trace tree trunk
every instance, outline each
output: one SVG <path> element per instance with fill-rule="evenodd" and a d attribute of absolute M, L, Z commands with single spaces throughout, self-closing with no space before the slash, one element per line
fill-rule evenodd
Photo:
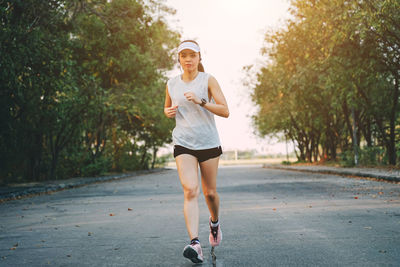
<path fill-rule="evenodd" d="M 59 154 L 57 149 L 55 152 L 56 153 L 53 153 L 51 161 L 50 172 L 48 179 L 56 179 L 55 174 L 57 166 L 58 160 L 58 156 Z"/>
<path fill-rule="evenodd" d="M 146 162 L 145 161 L 147 153 L 147 146 L 145 143 L 143 150 L 142 156 L 141 157 L 140 166 L 144 169 L 148 169 L 148 165 L 144 163 Z"/>
<path fill-rule="evenodd" d="M 112 126 L 112 136 L 113 152 L 113 156 L 112 169 L 115 170 L 119 169 L 120 165 L 119 166 L 120 161 L 119 148 L 117 140 L 116 126 Z"/>
<path fill-rule="evenodd" d="M 331 147 L 330 148 L 330 159 L 332 160 L 336 160 L 337 155 L 336 150 L 336 142 L 332 141 L 333 142 L 330 142 Z"/>
<path fill-rule="evenodd" d="M 373 146 L 372 141 L 371 121 L 369 115 L 364 126 L 362 129 L 363 134 L 366 142 L 367 142 L 367 147 L 371 147 Z"/>
<path fill-rule="evenodd" d="M 312 143 L 312 148 L 313 158 L 314 162 L 318 162 L 319 148 L 319 139 L 321 138 L 317 137 L 314 137 Z"/>
<path fill-rule="evenodd" d="M 158 149 L 156 146 L 153 146 L 153 157 L 151 167 L 151 169 L 154 169 L 154 167 L 156 160 Z"/>
<path fill-rule="evenodd" d="M 306 147 L 305 145 L 306 151 L 306 158 L 307 162 L 310 162 L 311 164 L 312 160 L 312 150 L 310 148 L 310 144 L 308 141 Z"/>
<path fill-rule="evenodd" d="M 353 136 L 353 129 L 352 124 L 350 120 L 350 117 L 351 115 L 346 102 L 344 102 L 342 106 L 342 107 L 344 114 L 345 123 L 346 123 L 350 138 L 351 137 Z"/>
<path fill-rule="evenodd" d="M 317 142 L 314 148 L 314 156 L 313 154 L 314 158 L 314 162 L 318 162 L 319 150 L 319 146 L 318 142 Z"/>
<path fill-rule="evenodd" d="M 295 148 L 296 147 L 296 143 L 294 138 L 292 137 L 294 136 L 289 135 L 290 138 L 293 143 L 294 151 L 297 159 L 298 161 L 302 160 L 300 158 L 300 156 Z"/>
<path fill-rule="evenodd" d="M 42 135 L 40 134 L 35 134 L 33 139 L 33 143 L 31 148 L 30 148 L 28 154 L 29 152 L 28 164 L 26 172 L 26 179 L 32 181 L 36 181 L 40 180 L 41 158 L 42 154 L 41 154 L 43 146 L 42 141 Z"/>
<path fill-rule="evenodd" d="M 28 164 L 27 173 L 25 178 L 30 181 L 39 181 L 40 179 L 40 174 L 41 160 L 39 155 L 38 155 L 40 152 L 36 153 L 34 153 L 30 156 L 28 160 Z"/>
<path fill-rule="evenodd" d="M 305 147 L 303 143 L 298 140 L 298 142 L 297 140 L 300 156 L 299 154 L 299 159 L 300 161 L 304 161 L 306 160 Z"/>
<path fill-rule="evenodd" d="M 391 111 L 390 122 L 390 129 L 388 146 L 387 147 L 389 164 L 394 165 L 396 165 L 396 157 L 395 136 L 395 131 L 396 113 L 398 104 L 399 92 L 399 90 L 398 81 L 396 77 L 394 80 L 394 84 L 395 88 L 394 87 L 393 102 Z"/>
<path fill-rule="evenodd" d="M 354 157 L 354 161 L 355 165 L 358 165 L 359 157 L 358 152 L 358 148 L 357 131 L 357 126 L 355 113 L 354 108 L 352 108 L 353 126 L 353 138 L 352 143 L 353 141 Z"/>

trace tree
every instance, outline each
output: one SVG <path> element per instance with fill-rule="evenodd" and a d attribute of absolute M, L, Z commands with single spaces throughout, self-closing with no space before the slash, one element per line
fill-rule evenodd
<path fill-rule="evenodd" d="M 69 177 L 77 175 L 97 175 L 112 169 L 117 170 L 148 168 L 150 162 L 140 159 L 140 154 L 145 159 L 166 142 L 170 141 L 172 126 L 168 119 L 162 116 L 162 99 L 164 94 L 165 72 L 173 66 L 172 49 L 178 42 L 179 34 L 169 28 L 164 19 L 164 15 L 175 12 L 158 1 L 116 0 L 112 1 L 102 0 L 96 1 L 82 0 L 70 1 L 54 0 L 50 1 L 29 0 L 0 2 L 1 22 L 1 60 L 0 81 L 3 87 L 0 93 L 1 118 L 0 137 L 0 180 L 5 181 L 51 179 Z"/>
<path fill-rule="evenodd" d="M 154 9 L 155 3 L 150 2 L 148 7 L 142 2 L 130 0 L 122 0 L 109 3 L 104 2 L 95 4 L 88 2 L 82 6 L 87 7 L 82 14 L 76 16 L 76 28 L 75 32 L 77 47 L 75 52 L 76 58 L 84 68 L 85 74 L 96 78 L 96 92 L 91 92 L 103 99 L 99 104 L 102 111 L 92 117 L 97 124 L 88 123 L 93 126 L 87 129 L 86 136 L 91 136 L 87 145 L 91 147 L 106 143 L 93 138 L 97 132 L 106 139 L 113 148 L 109 152 L 113 162 L 113 169 L 122 170 L 121 160 L 129 153 L 133 155 L 137 153 L 141 154 L 139 166 L 147 169 L 146 159 L 149 149 L 154 149 L 149 140 L 158 140 L 156 147 L 162 145 L 170 139 L 165 136 L 160 140 L 160 134 L 147 127 L 155 114 L 159 113 L 160 106 L 160 98 L 164 90 L 161 85 L 165 80 L 162 71 L 171 68 L 173 63 L 170 52 L 177 44 L 179 35 L 169 29 L 162 17 L 153 16 L 149 12 Z M 168 126 L 162 130 L 170 134 L 172 126 L 166 122 L 166 118 L 160 116 L 157 122 L 161 125 Z M 156 4 L 159 11 L 161 4 Z M 172 12 L 166 8 L 164 12 Z M 137 157 L 132 157 L 134 161 Z"/>
<path fill-rule="evenodd" d="M 338 147 L 342 152 L 350 149 L 349 140 L 356 146 L 360 145 L 360 136 L 371 147 L 375 139 L 386 148 L 390 164 L 396 164 L 396 123 L 399 117 L 398 95 L 398 35 L 399 15 L 393 13 L 399 5 L 396 1 L 352 1 L 344 0 L 326 1 L 297 0 L 292 2 L 292 19 L 288 20 L 284 28 L 266 35 L 266 45 L 262 54 L 268 57 L 268 63 L 259 70 L 258 82 L 254 87 L 253 100 L 260 108 L 254 119 L 261 135 L 272 134 L 282 132 L 297 143 L 301 160 L 315 161 L 319 158 L 335 159 Z M 353 124 L 358 126 L 353 134 Z"/>
<path fill-rule="evenodd" d="M 13 1 L 1 4 L 1 20 L 2 24 L 1 39 L 1 70 L 0 79 L 3 86 L 1 95 L 2 117 L 2 123 L 0 139 L 2 170 L 1 176 L 9 179 L 19 177 L 24 177 L 30 179 L 42 179 L 53 172 L 45 159 L 47 146 L 45 139 L 51 140 L 50 134 L 55 132 L 61 120 L 67 121 L 71 119 L 66 112 L 58 114 L 57 112 L 64 104 L 59 102 L 60 92 L 64 92 L 64 85 L 68 84 L 73 88 L 74 78 L 67 74 L 73 67 L 69 57 L 69 39 L 68 28 L 65 23 L 66 15 L 60 11 L 63 5 L 62 1 Z M 59 145 L 63 146 L 65 141 L 59 139 L 51 146 L 53 159 L 55 162 L 59 149 Z"/>

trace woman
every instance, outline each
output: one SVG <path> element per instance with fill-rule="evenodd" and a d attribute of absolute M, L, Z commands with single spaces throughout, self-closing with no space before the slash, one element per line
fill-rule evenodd
<path fill-rule="evenodd" d="M 176 125 L 172 134 L 174 145 L 174 155 L 180 180 L 184 193 L 184 215 L 187 229 L 191 242 L 184 248 L 183 255 L 195 263 L 203 263 L 203 254 L 198 236 L 199 216 L 198 197 L 200 192 L 199 188 L 198 167 L 200 165 L 202 190 L 210 213 L 209 223 L 210 227 L 209 241 L 211 246 L 218 246 L 222 239 L 222 234 L 219 219 L 219 198 L 216 188 L 216 183 L 219 157 L 222 153 L 220 142 L 214 119 L 214 115 L 229 117 L 229 111 L 226 100 L 216 79 L 204 71 L 201 61 L 200 47 L 194 40 L 185 40 L 178 46 L 178 60 L 184 73 L 169 80 L 167 84 L 164 112 L 167 117 L 176 119 Z"/>

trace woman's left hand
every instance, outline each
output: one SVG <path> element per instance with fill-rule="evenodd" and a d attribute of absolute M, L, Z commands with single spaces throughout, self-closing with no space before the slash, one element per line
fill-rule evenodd
<path fill-rule="evenodd" d="M 201 99 L 196 96 L 195 93 L 191 92 L 187 92 L 185 93 L 184 94 L 184 95 L 188 101 L 191 101 L 196 104 L 201 104 Z"/>

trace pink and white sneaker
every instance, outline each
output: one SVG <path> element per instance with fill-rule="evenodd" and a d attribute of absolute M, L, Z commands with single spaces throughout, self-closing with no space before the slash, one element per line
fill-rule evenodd
<path fill-rule="evenodd" d="M 211 216 L 209 220 L 210 230 L 209 241 L 211 246 L 214 247 L 219 245 L 222 239 L 222 233 L 220 224 L 217 225 L 219 226 L 213 227 L 212 225 L 211 218 Z"/>
<path fill-rule="evenodd" d="M 194 263 L 202 263 L 203 261 L 203 255 L 200 243 L 194 243 L 186 246 L 185 247 L 183 251 L 183 255 L 184 257 L 189 259 Z"/>

